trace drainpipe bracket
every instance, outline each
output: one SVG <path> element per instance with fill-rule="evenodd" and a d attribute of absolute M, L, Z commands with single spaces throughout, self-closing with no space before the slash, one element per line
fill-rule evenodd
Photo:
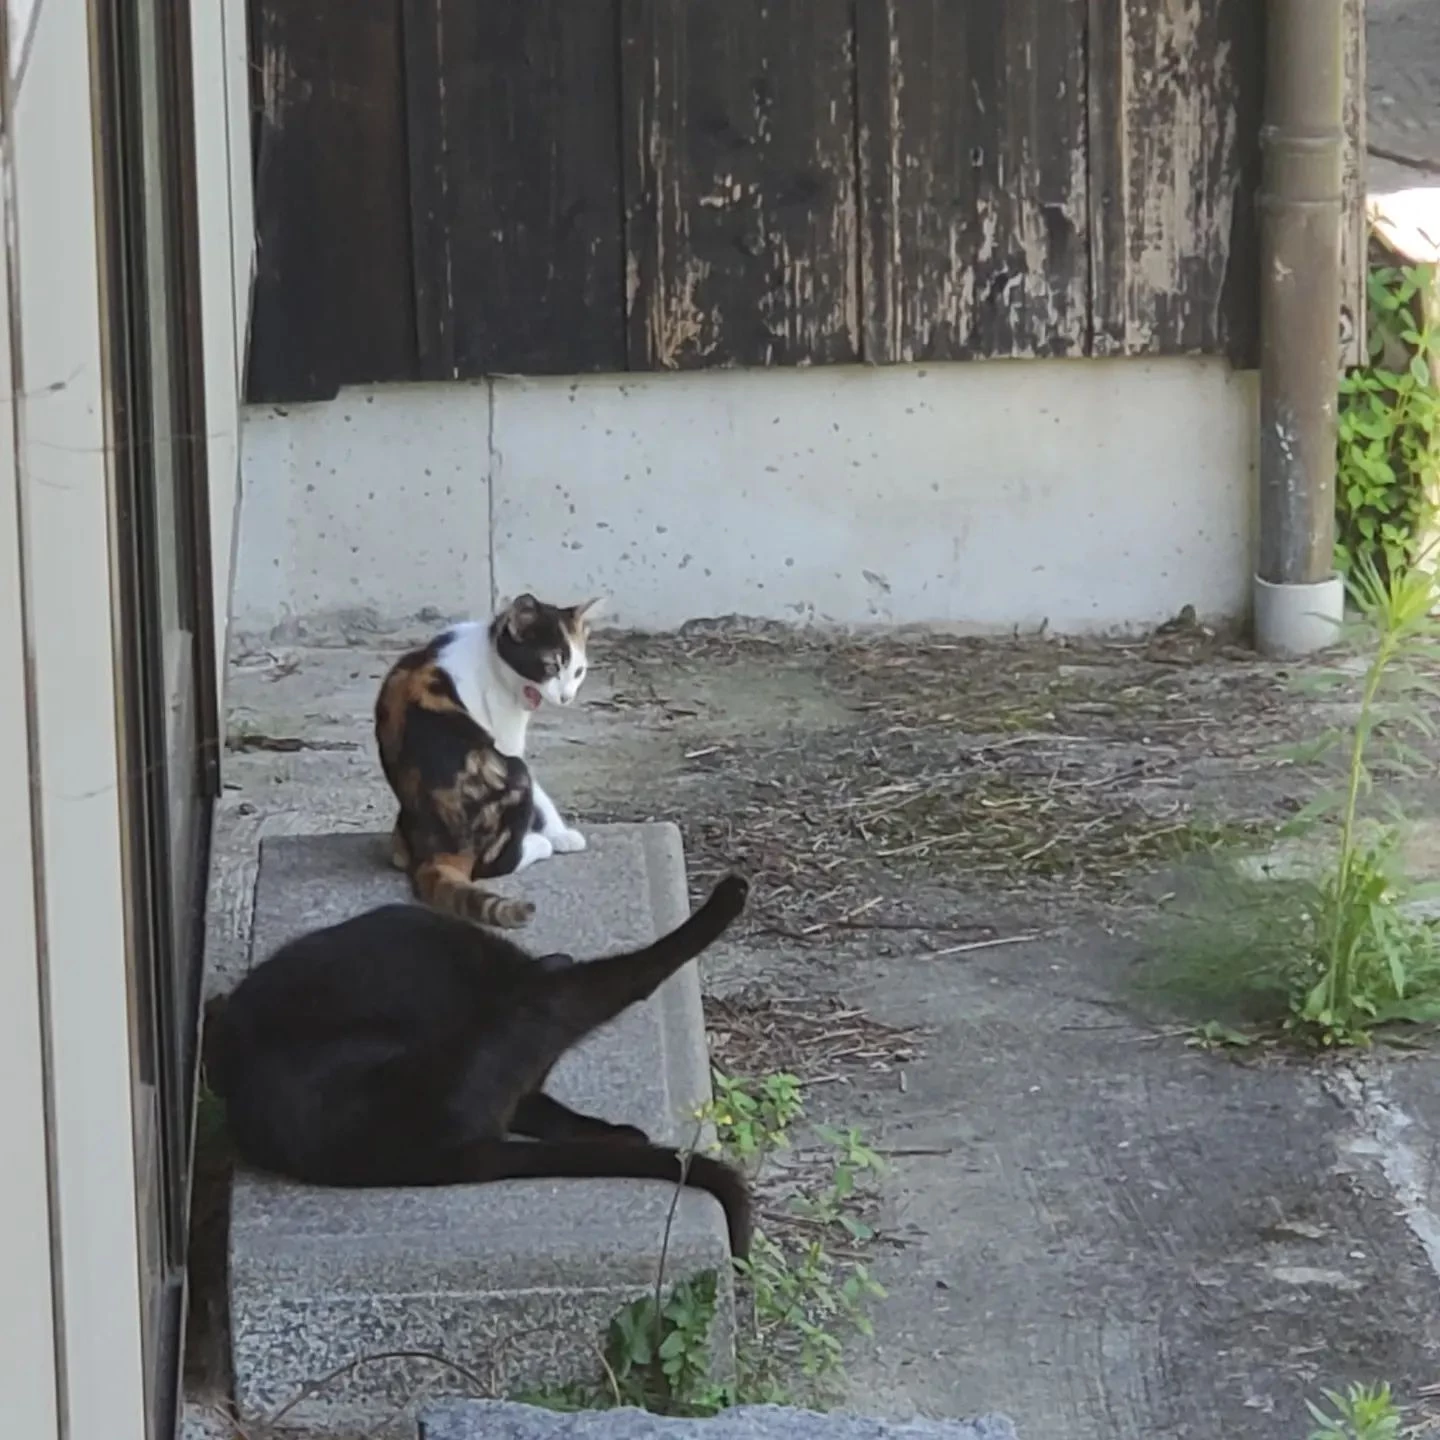
<path fill-rule="evenodd" d="M 1344 616 L 1345 590 L 1343 578 L 1337 574 L 1319 582 L 1303 583 L 1278 583 L 1267 581 L 1257 574 L 1253 581 L 1254 638 L 1257 651 L 1264 656 L 1274 658 L 1292 658 L 1314 653 L 1336 643 Z"/>

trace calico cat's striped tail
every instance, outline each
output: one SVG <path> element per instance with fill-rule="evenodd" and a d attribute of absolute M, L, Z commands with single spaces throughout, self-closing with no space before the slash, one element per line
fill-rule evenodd
<path fill-rule="evenodd" d="M 522 928 L 534 915 L 535 907 L 531 901 L 503 897 L 488 890 L 470 878 L 470 869 L 461 857 L 439 856 L 422 861 L 413 873 L 413 884 L 417 897 L 437 910 L 477 924 L 505 929 Z"/>

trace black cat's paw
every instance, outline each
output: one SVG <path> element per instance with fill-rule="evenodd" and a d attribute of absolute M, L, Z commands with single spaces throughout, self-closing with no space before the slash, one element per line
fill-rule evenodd
<path fill-rule="evenodd" d="M 642 1130 L 637 1127 L 628 1125 L 616 1125 L 611 1128 L 610 1138 L 617 1143 L 651 1145 L 650 1137 Z"/>
<path fill-rule="evenodd" d="M 743 910 L 748 898 L 750 886 L 748 879 L 736 873 L 731 873 L 722 877 L 715 886 L 708 903 L 720 908 L 730 920 L 737 917 Z"/>
<path fill-rule="evenodd" d="M 544 972 L 552 972 L 570 968 L 578 963 L 573 955 L 561 952 L 556 952 L 536 957 L 536 963 Z"/>

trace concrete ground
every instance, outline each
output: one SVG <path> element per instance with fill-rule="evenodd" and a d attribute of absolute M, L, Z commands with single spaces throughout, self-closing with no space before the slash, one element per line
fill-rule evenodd
<path fill-rule="evenodd" d="M 1440 1145 L 1440 1062 L 1424 1051 L 1316 1065 L 1265 1052 L 1207 1053 L 1187 1044 L 1193 1033 L 1136 992 L 1133 970 L 1176 861 L 1216 843 L 1242 840 L 1293 811 L 1305 787 L 1271 747 L 1326 718 L 1292 693 L 1285 674 L 1185 628 L 1128 646 L 932 639 L 834 642 L 714 625 L 676 637 L 602 637 L 581 706 L 540 717 L 535 760 L 548 789 L 581 823 L 670 817 L 684 830 L 693 892 L 734 863 L 756 878 L 753 912 L 706 966 L 707 1017 L 718 1062 L 738 1073 L 790 1067 L 808 1081 L 815 1118 L 860 1126 L 889 1158 L 872 1266 L 889 1291 L 871 1340 L 853 1345 L 848 1367 L 856 1404 L 869 1411 L 957 1416 L 994 1408 L 1014 1416 L 1023 1440 L 1150 1440 L 1154 1437 L 1300 1437 L 1308 1433 L 1304 1398 L 1351 1380 L 1389 1379 L 1420 1420 L 1440 1362 L 1440 1198 L 1432 1159 Z M 258 835 L 388 827 L 392 812 L 372 751 L 368 719 L 380 674 L 410 636 L 372 634 L 343 647 L 250 650 L 229 671 L 230 747 L 217 841 L 210 961 L 221 976 L 242 957 Z M 215 1380 L 214 1275 L 199 1278 L 191 1381 Z"/>

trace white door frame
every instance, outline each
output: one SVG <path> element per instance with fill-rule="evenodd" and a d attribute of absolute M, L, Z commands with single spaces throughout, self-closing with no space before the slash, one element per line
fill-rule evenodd
<path fill-rule="evenodd" d="M 114 552 L 101 234 L 97 182 L 90 6 L 75 0 L 39 0 L 5 154 L 13 210 L 9 226 L 13 418 L 17 436 L 3 491 L 19 501 L 0 523 L 0 596 L 23 594 L 24 606 L 6 604 L 0 628 L 0 682 L 14 699 L 0 722 L 0 822 L 14 844 L 0 872 L 9 943 L 0 950 L 1 1023 L 23 1042 L 7 1059 L 19 1087 L 4 1107 L 6 1221 L 0 1232 L 3 1273 L 21 1283 L 0 1288 L 0 1335 L 24 1334 L 25 1344 L 0 1347 L 7 1403 L 33 1422 L 14 1431 L 44 1440 L 145 1440 L 149 1410 L 142 1330 L 133 1096 L 131 995 L 127 975 L 126 886 L 115 659 Z M 37 1128 L 48 1141 L 45 1176 L 36 1173 Z M 30 805 L 14 802 L 28 788 Z"/>
<path fill-rule="evenodd" d="M 9 183 L 9 159 L 3 156 L 7 183 L 0 187 L 0 300 L 0 537 L 0 696 L 0 807 L 0 913 L 6 917 L 6 943 L 0 951 L 0 1091 L 7 1099 L 0 1107 L 0 1229 L 0 1394 L 6 1395 L 16 1433 L 46 1438 L 58 1434 L 47 1112 L 30 780 L 30 736 L 25 626 L 22 611 L 22 568 L 16 391 L 12 353 Z M 8 132 L 8 114 L 0 119 Z"/>

